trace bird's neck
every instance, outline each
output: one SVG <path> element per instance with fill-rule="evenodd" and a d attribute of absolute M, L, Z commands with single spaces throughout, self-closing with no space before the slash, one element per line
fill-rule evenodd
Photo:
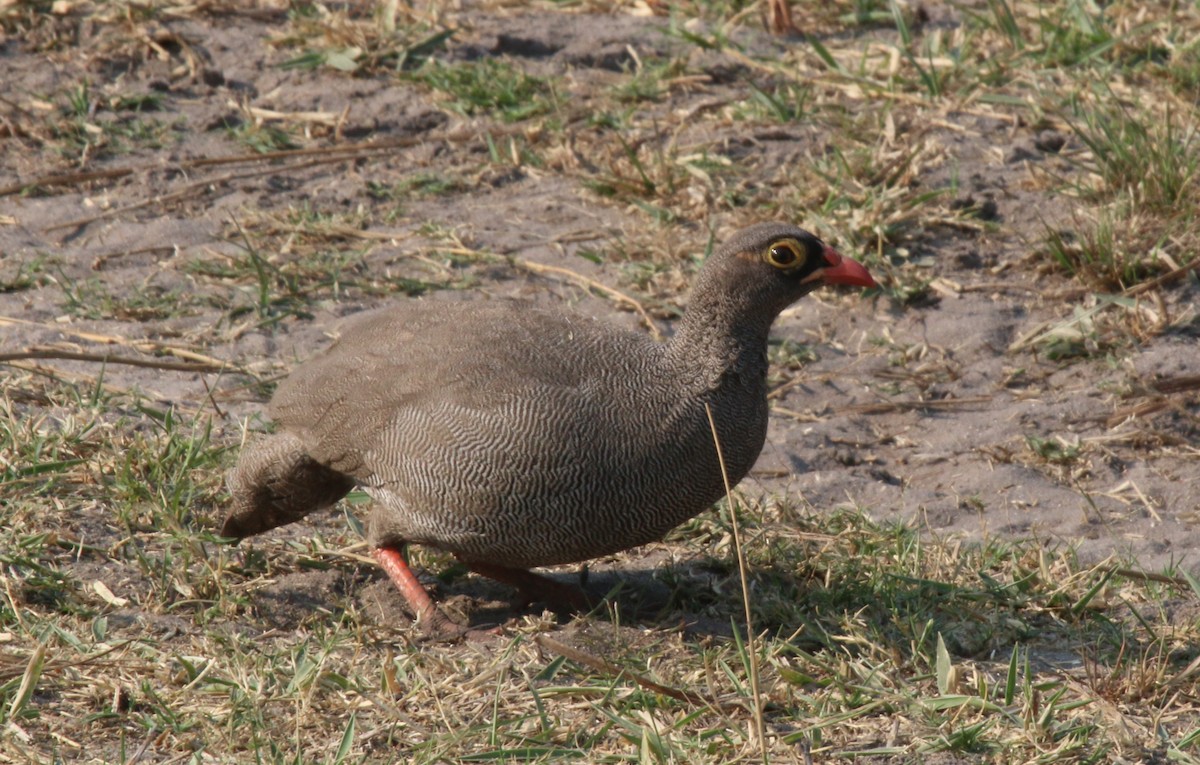
<path fill-rule="evenodd" d="M 768 334 L 776 313 L 752 304 L 752 297 L 743 292 L 723 293 L 698 289 L 693 293 L 684 315 L 678 323 L 676 335 L 668 345 L 667 353 L 698 385 L 711 390 L 727 384 L 737 377 L 744 384 L 750 382 L 764 384 L 767 368 L 766 351 Z"/>

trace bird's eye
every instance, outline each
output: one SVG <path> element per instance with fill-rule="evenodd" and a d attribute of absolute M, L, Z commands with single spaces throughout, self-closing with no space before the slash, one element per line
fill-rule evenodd
<path fill-rule="evenodd" d="M 774 267 L 787 270 L 791 270 L 803 264 L 806 254 L 806 250 L 800 242 L 792 238 L 778 240 L 771 244 L 765 252 L 765 259 Z"/>

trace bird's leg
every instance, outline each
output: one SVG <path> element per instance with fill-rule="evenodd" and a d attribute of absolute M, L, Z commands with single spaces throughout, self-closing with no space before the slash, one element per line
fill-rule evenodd
<path fill-rule="evenodd" d="M 594 606 L 580 588 L 565 584 L 528 570 L 466 560 L 460 557 L 460 561 L 471 570 L 479 574 L 514 587 L 525 597 L 532 601 L 542 601 L 560 609 L 581 612 L 588 612 Z"/>
<path fill-rule="evenodd" d="M 456 637 L 464 634 L 465 630 L 443 614 L 413 573 L 399 547 L 391 545 L 383 545 L 372 549 L 373 555 L 403 596 L 416 616 L 418 625 L 429 634 L 439 637 Z"/>

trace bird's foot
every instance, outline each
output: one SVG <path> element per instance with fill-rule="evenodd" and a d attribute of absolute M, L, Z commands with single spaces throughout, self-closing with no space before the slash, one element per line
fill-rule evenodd
<path fill-rule="evenodd" d="M 422 635 L 418 642 L 436 643 L 454 643 L 462 641 L 487 645 L 494 643 L 503 636 L 502 627 L 496 626 L 487 628 L 469 627 L 453 621 L 443 615 L 442 620 L 435 623 L 418 620 L 418 625 L 422 631 Z"/>
<path fill-rule="evenodd" d="M 388 544 L 372 549 L 373 555 L 403 596 L 416 617 L 417 625 L 428 639 L 440 642 L 451 642 L 463 639 L 471 640 L 488 637 L 489 630 L 471 629 L 452 620 L 439 609 L 408 565 L 400 548 Z M 499 635 L 498 628 L 492 635 Z"/>
<path fill-rule="evenodd" d="M 581 588 L 566 584 L 529 570 L 460 559 L 468 568 L 479 574 L 514 587 L 530 602 L 542 601 L 559 610 L 580 613 L 589 612 L 595 605 Z"/>

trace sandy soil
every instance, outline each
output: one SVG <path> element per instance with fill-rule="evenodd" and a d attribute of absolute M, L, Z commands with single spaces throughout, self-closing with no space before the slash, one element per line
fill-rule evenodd
<path fill-rule="evenodd" d="M 279 66 L 298 52 L 270 44 L 288 25 L 283 12 L 195 15 L 155 25 L 151 40 L 129 40 L 118 27 L 63 22 L 64 45 L 26 45 L 10 38 L 0 49 L 0 82 L 7 83 L 0 185 L 27 184 L 56 173 L 129 170 L 89 182 L 42 183 L 37 193 L 0 196 L 0 354 L 38 348 L 138 355 L 134 343 L 185 348 L 251 373 L 198 373 L 108 365 L 103 383 L 216 417 L 219 438 L 234 445 L 264 407 L 263 382 L 323 348 L 340 317 L 405 299 L 415 279 L 437 287 L 419 299 L 471 301 L 512 294 L 601 315 L 636 330 L 637 314 L 561 273 L 535 272 L 521 262 L 555 266 L 632 295 L 649 309 L 666 335 L 684 298 L 684 277 L 708 240 L 754 220 L 779 216 L 823 230 L 810 211 L 793 206 L 779 212 L 723 206 L 698 185 L 684 215 L 664 225 L 639 205 L 590 191 L 596 128 L 581 117 L 564 128 L 570 138 L 553 146 L 525 127 L 454 113 L 444 96 L 415 82 Z M 953 202 L 983 204 L 991 226 L 957 227 L 934 221 L 908 237 L 909 270 L 934 283 L 923 299 L 904 304 L 890 291 L 872 295 L 821 293 L 787 311 L 774 336 L 809 346 L 816 360 L 781 372 L 769 442 L 744 491 L 789 493 L 820 510 L 855 504 L 879 519 L 918 520 L 936 534 L 1028 536 L 1075 545 L 1088 558 L 1127 554 L 1151 570 L 1179 562 L 1196 571 L 1200 529 L 1197 396 L 1154 384 L 1200 374 L 1195 280 L 1167 289 L 1157 310 L 1173 318 L 1166 331 L 1083 358 L 1049 360 L 1030 339 L 1095 305 L 1091 292 L 1029 257 L 1046 225 L 1071 220 L 1078 201 L 1030 178 L 1039 167 L 1069 177 L 1071 136 L 1052 136 L 1001 111 L 965 108 L 929 125 L 897 124 L 896 149 L 924 146 L 914 182 L 931 189 L 959 183 Z M 703 150 L 750 172 L 744 188 L 768 187 L 822 150 L 827 137 L 803 121 L 785 125 L 699 118 L 746 98 L 751 72 L 739 57 L 687 47 L 662 18 L 556 13 L 499 15 L 468 7 L 453 19 L 460 29 L 440 56 L 448 62 L 502 56 L 534 75 L 561 77 L 568 109 L 627 77 L 621 70 L 670 55 L 687 55 L 693 81 L 669 86 L 658 100 L 640 102 L 633 140 L 680 153 Z M 62 156 L 38 132 L 38 116 L 85 80 L 93 97 L 156 93 L 161 137 L 86 156 Z M 263 320 L 254 276 L 220 274 L 247 260 L 250 245 L 275 269 L 327 268 L 345 283 L 310 280 L 300 309 Z M 248 108 L 333 114 L 337 128 L 309 122 L 310 139 L 284 121 L 310 153 L 256 161 L 235 131 L 253 123 Z M 511 135 L 547 154 L 541 165 L 489 162 L 488 132 L 503 152 Z M 396 200 L 378 192 L 418 178 L 458 179 L 459 188 Z M 752 54 L 804 44 L 742 29 L 734 36 Z M 306 250 L 302 218 L 336 221 L 347 229 Z M 59 358 L 26 361 L 92 380 L 98 364 Z M 643 285 L 630 263 L 649 252 L 666 267 Z M 221 507 L 198 510 L 195 523 L 218 525 Z M 933 19 L 953 20 L 953 11 L 933 2 Z M 122 114 L 101 108 L 89 120 L 120 120 Z M 341 270 L 327 265 L 339 250 L 347 260 Z M 199 159 L 242 158 L 215 165 Z M 348 156 L 325 150 L 355 146 Z M 16 285 L 32 269 L 41 277 Z"/>

